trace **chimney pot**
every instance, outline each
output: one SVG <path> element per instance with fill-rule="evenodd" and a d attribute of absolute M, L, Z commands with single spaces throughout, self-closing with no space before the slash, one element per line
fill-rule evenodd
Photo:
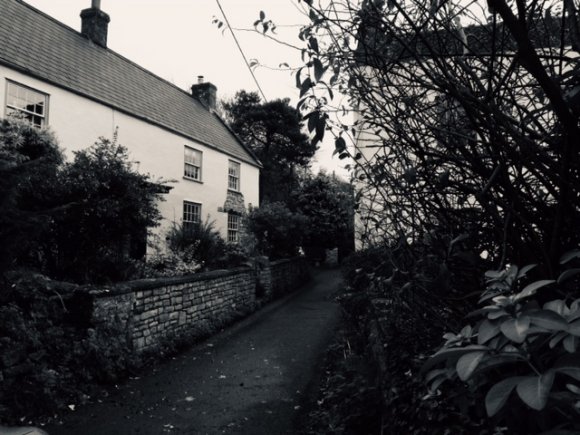
<path fill-rule="evenodd" d="M 200 84 L 204 83 L 204 77 L 203 75 L 199 75 L 198 78 L 198 84 Z"/>
<path fill-rule="evenodd" d="M 100 11 L 101 4 L 101 0 L 92 0 L 92 8 L 95 9 L 99 9 Z"/>

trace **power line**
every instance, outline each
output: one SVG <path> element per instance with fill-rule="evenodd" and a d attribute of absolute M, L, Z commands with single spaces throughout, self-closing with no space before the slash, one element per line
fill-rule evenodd
<path fill-rule="evenodd" d="M 235 34 L 223 9 L 221 5 L 219 0 L 216 0 L 216 2 L 232 35 L 237 46 L 242 56 L 249 71 L 252 76 L 261 95 L 265 102 L 268 101 L 248 61 Z"/>

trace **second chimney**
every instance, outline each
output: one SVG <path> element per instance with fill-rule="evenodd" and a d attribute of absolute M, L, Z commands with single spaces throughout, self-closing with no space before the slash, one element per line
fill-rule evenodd
<path fill-rule="evenodd" d="M 82 21 L 81 30 L 81 34 L 100 46 L 105 47 L 107 46 L 107 41 L 108 25 L 110 21 L 110 16 L 100 9 L 101 0 L 92 0 L 91 8 L 82 10 L 80 15 Z"/>
<path fill-rule="evenodd" d="M 199 100 L 203 104 L 209 109 L 214 110 L 216 109 L 217 97 L 217 87 L 209 82 L 204 82 L 204 76 L 198 76 L 198 83 L 193 85 L 191 89 L 192 96 Z"/>

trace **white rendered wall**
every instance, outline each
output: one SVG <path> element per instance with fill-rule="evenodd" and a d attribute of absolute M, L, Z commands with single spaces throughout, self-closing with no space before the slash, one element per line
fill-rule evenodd
<path fill-rule="evenodd" d="M 112 139 L 116 130 L 118 134 L 118 142 L 128 148 L 131 161 L 138 162 L 139 172 L 149 174 L 154 182 L 158 179 L 173 180 L 171 191 L 159 205 L 163 218 L 161 226 L 153 231 L 163 239 L 168 228 L 175 222 L 181 222 L 184 200 L 202 204 L 202 221 L 208 217 L 215 222 L 215 226 L 225 238 L 227 234 L 227 213 L 219 212 L 218 208 L 223 207 L 226 199 L 228 183 L 228 161 L 232 160 L 240 163 L 240 191 L 244 196 L 245 205 L 259 206 L 259 169 L 252 165 L 157 126 L 125 114 L 99 103 L 12 70 L 0 65 L 0 117 L 6 117 L 6 79 L 13 81 L 49 95 L 48 114 L 48 126 L 55 134 L 68 159 L 72 159 L 72 152 L 88 147 L 101 137 Z M 202 169 L 201 182 L 190 180 L 183 177 L 184 163 L 184 149 L 186 145 L 202 152 Z"/>

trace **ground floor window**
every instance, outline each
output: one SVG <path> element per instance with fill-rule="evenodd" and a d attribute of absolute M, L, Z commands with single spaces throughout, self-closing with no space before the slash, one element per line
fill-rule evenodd
<path fill-rule="evenodd" d="M 190 228 L 196 224 L 199 224 L 201 220 L 201 204 L 188 201 L 183 201 L 183 228 L 186 229 Z"/>
<path fill-rule="evenodd" d="M 239 243 L 240 226 L 241 216 L 233 213 L 228 213 L 228 228 L 227 226 L 228 232 L 227 237 L 229 243 Z"/>

